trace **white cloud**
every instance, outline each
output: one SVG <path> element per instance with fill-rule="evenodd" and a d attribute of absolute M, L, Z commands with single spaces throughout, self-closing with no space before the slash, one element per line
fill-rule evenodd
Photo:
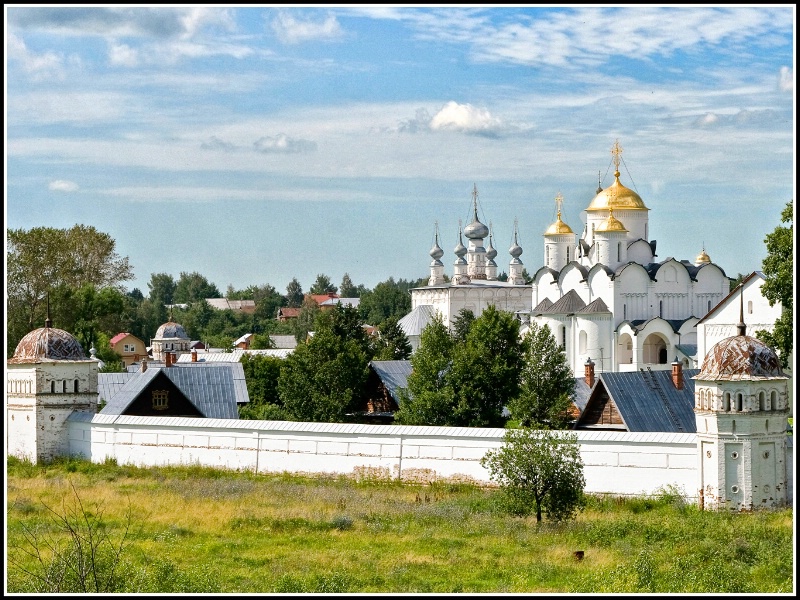
<path fill-rule="evenodd" d="M 139 59 L 137 50 L 133 49 L 129 46 L 125 44 L 112 44 L 109 50 L 109 60 L 112 65 L 116 65 L 128 67 L 134 67 L 138 65 Z"/>
<path fill-rule="evenodd" d="M 702 116 L 696 121 L 699 126 L 712 126 L 718 123 L 719 117 L 715 114 L 711 113 L 707 113 Z"/>
<path fill-rule="evenodd" d="M 477 108 L 469 104 L 460 104 L 451 100 L 430 120 L 430 130 L 449 130 L 470 133 L 491 133 L 501 128 L 501 121 L 493 116 L 485 109 Z"/>
<path fill-rule="evenodd" d="M 253 144 L 255 150 L 264 153 L 297 153 L 317 150 L 317 143 L 307 140 L 290 138 L 284 134 L 280 134 L 274 137 L 265 136 L 259 139 Z"/>
<path fill-rule="evenodd" d="M 73 192 L 78 191 L 79 187 L 75 182 L 64 180 L 54 180 L 49 183 L 48 187 L 51 191 L 68 192 Z"/>
<path fill-rule="evenodd" d="M 786 91 L 790 92 L 793 91 L 793 69 L 785 66 L 780 68 L 780 74 L 779 87 L 781 91 Z"/>
<path fill-rule="evenodd" d="M 315 22 L 308 20 L 298 20 L 286 11 L 280 10 L 269 25 L 280 41 L 287 44 L 294 44 L 308 41 L 333 40 L 342 37 L 343 32 L 335 16 L 329 15 L 322 22 Z"/>
<path fill-rule="evenodd" d="M 7 35 L 7 52 L 9 58 L 18 62 L 26 72 L 34 78 L 41 80 L 52 78 L 63 79 L 64 75 L 63 68 L 63 58 L 53 52 L 48 52 L 37 54 L 29 51 L 23 39 L 14 34 L 9 32 Z"/>

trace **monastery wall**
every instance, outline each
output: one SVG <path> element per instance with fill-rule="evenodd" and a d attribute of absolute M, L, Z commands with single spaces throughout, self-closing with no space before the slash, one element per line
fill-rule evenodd
<path fill-rule="evenodd" d="M 280 472 L 339 474 L 400 478 L 410 481 L 430 481 L 439 479 L 466 480 L 489 484 L 489 472 L 479 464 L 486 451 L 502 446 L 504 429 L 345 424 L 98 415 L 74 414 L 68 421 L 70 454 L 101 462 L 113 458 L 120 464 L 147 466 L 191 464 L 263 473 Z M 699 479 L 696 434 L 676 433 L 640 433 L 597 431 L 575 431 L 581 447 L 587 493 L 627 496 L 652 494 L 666 486 L 677 486 L 689 500 L 696 500 Z M 787 473 L 792 477 L 792 447 L 790 441 L 787 460 Z M 788 485 L 791 498 L 793 482 Z"/>

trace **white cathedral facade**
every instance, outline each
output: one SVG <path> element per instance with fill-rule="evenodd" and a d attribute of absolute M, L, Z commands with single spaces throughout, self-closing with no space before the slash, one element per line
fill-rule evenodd
<path fill-rule="evenodd" d="M 669 370 L 676 357 L 687 367 L 695 367 L 702 358 L 697 356 L 697 323 L 730 293 L 730 280 L 703 250 L 692 262 L 669 257 L 657 262 L 656 241 L 649 239 L 649 209 L 640 195 L 620 182 L 621 147 L 616 142 L 611 150 L 615 169 L 613 184 L 599 189 L 585 210 L 587 217 L 580 236 L 561 218 L 561 196 L 557 196 L 557 219 L 544 232 L 544 264 L 533 273 L 532 283 L 526 284 L 522 276 L 521 248 L 515 243 L 511 246 L 508 282 L 497 282 L 496 252 L 488 228 L 477 219 L 477 190 L 473 194 L 473 220 L 462 232 L 469 241 L 468 249 L 459 241 L 451 282 L 444 279 L 438 235 L 431 254 L 429 286 L 412 290 L 412 313 L 401 322 L 414 347 L 425 321 L 414 316 L 439 313 L 447 324 L 465 307 L 478 316 L 488 304 L 518 314 L 524 322 L 547 324 L 564 349 L 573 373 L 580 373 L 590 358 L 599 372 L 633 371 L 645 368 Z M 489 236 L 489 248 L 483 248 L 483 240 Z"/>

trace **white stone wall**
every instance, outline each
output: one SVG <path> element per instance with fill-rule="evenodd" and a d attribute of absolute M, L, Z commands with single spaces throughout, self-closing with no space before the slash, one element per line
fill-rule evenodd
<path fill-rule="evenodd" d="M 111 457 L 121 464 L 129 463 L 144 466 L 172 464 L 193 464 L 259 472 L 371 474 L 409 480 L 460 479 L 489 483 L 489 474 L 478 462 L 488 450 L 501 446 L 505 429 L 394 426 L 199 419 L 97 415 L 75 415 L 69 421 L 70 453 L 99 462 Z M 696 434 L 604 432 L 577 431 L 585 467 L 586 491 L 593 494 L 634 495 L 651 494 L 666 486 L 676 486 L 690 499 L 696 499 L 699 486 Z"/>

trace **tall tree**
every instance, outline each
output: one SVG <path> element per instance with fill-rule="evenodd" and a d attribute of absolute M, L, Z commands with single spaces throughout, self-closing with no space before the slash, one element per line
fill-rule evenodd
<path fill-rule="evenodd" d="M 522 349 L 519 333 L 519 323 L 510 312 L 499 310 L 491 304 L 472 323 L 464 345 L 456 345 L 451 372 L 448 376 L 456 397 L 452 418 L 455 425 L 471 427 L 502 426 L 504 419 L 502 415 L 504 405 L 519 394 L 519 380 L 522 363 Z"/>
<path fill-rule="evenodd" d="M 122 289 L 122 283 L 133 278 L 133 271 L 126 257 L 117 255 L 115 239 L 91 226 L 76 225 L 69 229 L 38 227 L 30 229 L 11 229 L 7 231 L 7 273 L 6 277 L 8 342 L 11 352 L 23 334 L 44 324 L 46 298 L 49 291 L 63 285 L 77 290 L 84 285 L 91 285 L 98 289 L 108 287 Z"/>
<path fill-rule="evenodd" d="M 341 338 L 328 329 L 320 329 L 307 343 L 301 344 L 284 360 L 281 369 L 278 387 L 284 406 L 293 419 L 302 421 L 323 422 L 342 422 L 346 414 L 358 409 L 357 391 L 363 389 L 366 381 L 368 360 L 356 341 Z"/>
<path fill-rule="evenodd" d="M 455 340 L 459 343 L 465 343 L 471 327 L 476 318 L 473 311 L 467 308 L 462 308 L 453 320 L 452 329 L 452 334 Z"/>
<path fill-rule="evenodd" d="M 400 390 L 399 410 L 395 414 L 395 421 L 400 424 L 415 425 L 450 425 L 454 395 L 452 387 L 447 380 L 447 373 L 451 366 L 454 347 L 454 342 L 440 314 L 436 313 L 433 319 L 421 333 L 419 347 L 410 359 L 412 371 L 407 380 L 407 388 Z"/>
<path fill-rule="evenodd" d="M 500 485 L 506 498 L 506 507 L 512 514 L 525 515 L 535 512 L 537 521 L 541 523 L 543 512 L 552 520 L 559 521 L 571 518 L 585 505 L 583 464 L 576 434 L 523 428 L 507 430 L 502 448 L 488 452 L 481 461 L 482 466 L 489 470 L 491 479 Z"/>
<path fill-rule="evenodd" d="M 204 276 L 197 272 L 188 273 L 182 271 L 175 287 L 174 298 L 174 303 L 190 303 L 209 298 L 216 298 L 221 297 L 221 293 L 216 286 L 208 281 Z"/>
<path fill-rule="evenodd" d="M 387 281 L 377 284 L 374 289 L 361 295 L 359 310 L 365 322 L 374 325 L 378 325 L 390 317 L 400 319 L 411 311 L 411 298 L 407 288 L 390 277 Z"/>
<path fill-rule="evenodd" d="M 339 287 L 339 295 L 344 298 L 352 298 L 359 297 L 360 292 L 358 288 L 354 285 L 348 273 L 344 273 L 342 280 Z"/>
<path fill-rule="evenodd" d="M 758 337 L 776 349 L 784 368 L 788 367 L 793 348 L 794 325 L 793 318 L 793 286 L 794 282 L 793 263 L 793 201 L 789 201 L 781 213 L 781 222 L 790 224 L 786 226 L 777 226 L 774 231 L 766 236 L 767 255 L 762 264 L 765 281 L 761 288 L 771 307 L 777 302 L 781 303 L 782 311 L 771 332 L 764 330 L 757 332 Z"/>
<path fill-rule="evenodd" d="M 315 281 L 308 292 L 313 295 L 325 295 L 330 293 L 337 294 L 337 287 L 333 285 L 329 277 L 324 274 L 318 274 Z"/>
<path fill-rule="evenodd" d="M 397 319 L 393 317 L 389 317 L 378 327 L 379 337 L 376 346 L 376 351 L 373 360 L 408 360 L 412 353 L 412 347 L 405 333 L 399 325 Z"/>
<path fill-rule="evenodd" d="M 249 403 L 240 409 L 240 418 L 245 419 L 270 420 L 285 420 L 288 416 L 283 406 L 278 387 L 281 367 L 283 363 L 283 359 L 270 356 L 245 354 L 241 357 L 249 399 Z"/>
<path fill-rule="evenodd" d="M 148 297 L 150 301 L 156 304 L 166 305 L 173 304 L 173 301 L 176 287 L 176 283 L 171 275 L 164 273 L 153 273 L 148 284 L 149 293 Z"/>
<path fill-rule="evenodd" d="M 287 286 L 286 291 L 287 306 L 295 308 L 302 305 L 304 297 L 303 289 L 299 281 L 294 277 Z"/>
<path fill-rule="evenodd" d="M 524 360 L 521 375 L 520 393 L 509 401 L 508 407 L 511 417 L 527 427 L 534 426 L 554 429 L 563 428 L 570 418 L 569 411 L 572 404 L 571 396 L 574 392 L 575 380 L 567 361 L 563 347 L 556 341 L 547 324 L 540 326 L 536 323 L 531 323 L 531 327 L 523 338 Z"/>

